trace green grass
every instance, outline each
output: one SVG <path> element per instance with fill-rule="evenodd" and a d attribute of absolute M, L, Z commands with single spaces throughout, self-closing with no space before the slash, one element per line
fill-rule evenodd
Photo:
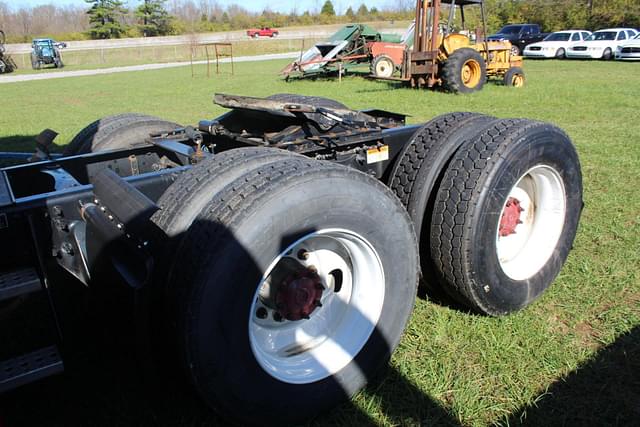
<path fill-rule="evenodd" d="M 285 61 L 237 64 L 236 75 L 222 74 L 208 79 L 202 66 L 194 79 L 186 68 L 1 85 L 4 106 L 0 118 L 0 149 L 30 149 L 23 137 L 37 134 L 44 126 L 59 130 L 62 145 L 87 123 L 102 116 L 125 111 L 139 111 L 187 124 L 224 112 L 210 102 L 214 91 L 259 96 L 285 92 L 332 97 L 354 108 L 374 107 L 410 114 L 410 123 L 421 123 L 439 114 L 452 111 L 475 111 L 502 117 L 522 117 L 550 121 L 566 130 L 577 146 L 583 169 L 585 207 L 575 246 L 561 274 L 544 296 L 527 310 L 504 318 L 488 318 L 471 315 L 427 300 L 419 299 L 407 330 L 386 374 L 350 402 L 311 423 L 319 426 L 369 424 L 414 426 L 423 425 L 461 425 L 480 426 L 494 424 L 565 425 L 632 425 L 638 414 L 640 382 L 640 225 L 640 157 L 638 108 L 640 104 L 640 64 L 570 61 L 526 62 L 527 86 L 519 91 L 489 83 L 482 92 L 466 96 L 410 89 L 350 76 L 341 82 L 326 80 L 285 83 L 276 76 Z M 77 423 L 94 425 L 156 424 L 185 426 L 221 424 L 204 409 L 178 400 L 161 409 L 148 404 L 143 386 L 116 376 L 123 395 L 111 390 L 112 402 L 90 386 L 82 393 L 67 386 L 67 392 L 84 402 Z M 73 425 L 73 411 L 50 404 L 39 404 L 41 415 L 29 415 L 32 424 L 39 420 L 50 425 Z M 33 389 L 15 394 L 5 410 L 11 420 L 16 414 L 10 408 L 46 398 Z M 102 371 L 95 374 L 99 384 L 110 384 L 114 378 Z M 73 377 L 54 385 L 78 384 Z M 44 385 L 51 394 L 58 389 Z"/>

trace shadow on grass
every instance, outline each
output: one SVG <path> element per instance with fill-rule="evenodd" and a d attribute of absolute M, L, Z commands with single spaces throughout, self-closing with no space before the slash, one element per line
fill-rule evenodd
<path fill-rule="evenodd" d="M 640 418 L 640 327 L 636 327 L 630 332 L 619 337 L 616 342 L 599 352 L 594 359 L 585 364 L 566 378 L 551 385 L 547 392 L 535 406 L 524 408 L 520 413 L 511 415 L 507 425 L 546 426 L 628 426 L 637 425 Z"/>

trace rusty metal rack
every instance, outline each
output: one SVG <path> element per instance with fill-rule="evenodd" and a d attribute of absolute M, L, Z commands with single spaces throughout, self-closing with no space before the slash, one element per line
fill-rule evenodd
<path fill-rule="evenodd" d="M 213 42 L 211 43 L 200 43 L 195 46 L 197 47 L 204 47 L 205 51 L 207 66 L 207 77 L 211 77 L 211 63 L 212 55 L 215 59 L 216 69 L 216 74 L 220 74 L 220 59 L 225 58 L 230 58 L 231 68 L 231 74 L 234 75 L 233 46 L 231 42 Z M 192 77 L 194 77 L 193 59 L 194 55 L 194 51 L 192 51 L 191 60 L 191 67 Z M 209 48 L 213 48 L 213 50 L 210 54 Z"/>

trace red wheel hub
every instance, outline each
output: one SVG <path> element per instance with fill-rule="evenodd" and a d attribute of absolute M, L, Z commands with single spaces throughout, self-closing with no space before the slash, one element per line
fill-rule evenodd
<path fill-rule="evenodd" d="M 318 307 L 322 305 L 320 301 L 324 288 L 318 275 L 314 270 L 308 269 L 290 276 L 280 285 L 276 297 L 276 307 L 279 313 L 285 318 L 293 321 L 303 319 L 308 319 L 310 314 Z"/>
<path fill-rule="evenodd" d="M 510 197 L 507 202 L 503 211 L 499 226 L 499 237 L 505 237 L 516 233 L 516 228 L 518 224 L 522 224 L 520 217 L 521 213 L 525 210 L 521 206 L 520 202 L 517 198 Z"/>

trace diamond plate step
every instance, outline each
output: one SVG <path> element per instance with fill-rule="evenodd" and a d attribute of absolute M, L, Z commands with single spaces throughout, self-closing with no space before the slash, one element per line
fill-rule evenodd
<path fill-rule="evenodd" d="M 63 371 L 64 369 L 63 363 L 56 346 L 50 346 L 0 363 L 0 393 L 4 392 Z"/>
<path fill-rule="evenodd" d="M 0 273 L 0 301 L 4 300 L 25 294 L 38 291 L 42 289 L 41 281 L 35 269 L 31 268 L 27 268 L 18 270 L 10 272 Z"/>

